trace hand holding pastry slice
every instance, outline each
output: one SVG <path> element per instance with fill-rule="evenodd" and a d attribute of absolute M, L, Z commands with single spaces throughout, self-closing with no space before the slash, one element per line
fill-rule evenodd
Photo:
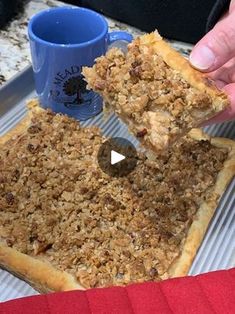
<path fill-rule="evenodd" d="M 106 104 L 112 108 L 129 127 L 130 131 L 141 141 L 143 145 L 158 153 L 162 151 L 191 129 L 200 125 L 203 121 L 207 120 L 226 108 L 229 104 L 227 96 L 215 86 L 215 84 L 203 74 L 191 67 L 188 61 L 166 43 L 157 32 L 144 35 L 136 39 L 128 46 L 128 50 L 126 54 L 116 48 L 109 50 L 106 55 L 96 59 L 96 63 L 92 68 L 84 67 L 83 72 L 90 88 L 101 94 Z"/>

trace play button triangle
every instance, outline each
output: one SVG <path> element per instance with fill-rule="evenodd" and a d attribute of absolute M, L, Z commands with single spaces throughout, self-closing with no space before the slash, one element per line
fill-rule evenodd
<path fill-rule="evenodd" d="M 131 142 L 124 138 L 119 137 L 115 137 L 106 140 L 100 147 L 97 155 L 98 163 L 100 167 L 103 172 L 110 176 L 117 177 L 121 177 L 126 176 L 132 172 L 137 164 L 138 158 L 137 153 L 135 147 Z"/>
<path fill-rule="evenodd" d="M 111 165 L 113 165 L 125 159 L 126 157 L 123 155 L 113 150 L 111 150 Z"/>

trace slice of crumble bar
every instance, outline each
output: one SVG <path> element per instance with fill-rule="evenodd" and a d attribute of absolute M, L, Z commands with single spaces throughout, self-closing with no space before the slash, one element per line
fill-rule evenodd
<path fill-rule="evenodd" d="M 147 147 L 158 153 L 163 150 L 191 129 L 199 125 L 204 121 L 222 111 L 229 103 L 226 95 L 221 91 L 217 89 L 213 82 L 204 75 L 191 67 L 188 61 L 166 43 L 157 32 L 144 35 L 136 39 L 128 46 L 128 50 L 126 54 L 117 48 L 113 48 L 108 51 L 106 55 L 97 59 L 95 64 L 92 68 L 84 67 L 83 73 L 88 83 L 88 86 L 97 92 L 102 95 L 105 103 L 112 108 L 129 127 L 130 131 Z"/>

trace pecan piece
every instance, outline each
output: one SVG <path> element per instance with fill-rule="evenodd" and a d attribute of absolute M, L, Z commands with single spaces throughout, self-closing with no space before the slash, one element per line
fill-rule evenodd
<path fill-rule="evenodd" d="M 136 137 L 144 137 L 147 133 L 147 129 L 145 128 L 142 130 L 137 132 Z"/>
<path fill-rule="evenodd" d="M 40 146 L 29 143 L 27 146 L 28 151 L 32 153 L 38 152 L 37 151 L 39 147 Z"/>
<path fill-rule="evenodd" d="M 142 69 L 140 65 L 141 65 L 141 62 L 136 60 L 137 61 L 135 61 L 131 64 L 131 68 L 129 72 L 129 73 L 131 77 L 137 79 L 135 78 L 140 78 L 142 71 Z"/>
<path fill-rule="evenodd" d="M 37 255 L 48 250 L 52 247 L 53 244 L 51 243 L 44 243 L 37 240 L 35 240 L 32 246 L 33 246 L 34 254 L 35 255 Z"/>
<path fill-rule="evenodd" d="M 136 67 L 141 65 L 142 62 L 139 60 L 134 60 L 136 61 L 132 62 L 131 66 L 134 68 L 136 68 Z"/>
<path fill-rule="evenodd" d="M 12 180 L 14 181 L 18 181 L 18 180 L 20 176 L 20 171 L 17 169 L 15 169 L 12 173 Z"/>
<path fill-rule="evenodd" d="M 12 247 L 14 243 L 12 239 L 6 239 L 6 243 L 8 247 Z"/>
<path fill-rule="evenodd" d="M 7 180 L 6 177 L 0 174 L 0 185 L 2 183 L 6 183 Z"/>
<path fill-rule="evenodd" d="M 129 73 L 131 77 L 136 78 L 140 78 L 142 71 L 141 67 L 139 65 L 138 67 L 132 68 L 130 69 Z"/>
<path fill-rule="evenodd" d="M 29 126 L 28 131 L 27 129 L 28 133 L 33 134 L 39 133 L 41 130 L 41 128 L 39 124 L 36 124 Z"/>
<path fill-rule="evenodd" d="M 149 275 L 152 277 L 154 277 L 158 275 L 158 272 L 156 268 L 152 267 L 149 271 Z"/>
<path fill-rule="evenodd" d="M 5 196 L 6 201 L 8 205 L 13 205 L 14 201 L 14 196 L 11 192 L 7 192 Z"/>

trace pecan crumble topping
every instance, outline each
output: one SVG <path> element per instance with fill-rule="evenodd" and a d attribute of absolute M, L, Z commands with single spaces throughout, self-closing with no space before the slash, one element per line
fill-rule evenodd
<path fill-rule="evenodd" d="M 131 132 L 137 137 L 143 129 L 147 131 L 140 139 L 143 144 L 156 152 L 160 152 L 186 133 L 192 128 L 199 125 L 203 121 L 214 115 L 225 107 L 228 103 L 226 95 L 216 90 L 219 103 L 215 105 L 213 97 L 206 91 L 206 87 L 213 87 L 213 82 L 206 78 L 200 83 L 204 88 L 199 89 L 186 80 L 180 72 L 169 66 L 155 48 L 162 40 L 159 35 L 153 33 L 141 36 L 128 45 L 128 50 L 125 55 L 120 49 L 114 48 L 110 49 L 105 56 L 97 57 L 96 64 L 91 68 L 83 67 L 83 73 L 88 83 L 88 86 L 101 94 L 104 99 L 106 105 L 111 107 L 127 124 Z M 187 71 L 196 71 L 191 68 Z"/>
<path fill-rule="evenodd" d="M 48 261 L 59 269 L 67 271 L 77 277 L 78 281 L 86 287 L 117 285 L 152 280 L 158 280 L 167 277 L 167 270 L 179 254 L 194 216 L 203 200 L 210 196 L 208 192 L 213 186 L 227 156 L 227 150 L 215 147 L 208 141 L 197 141 L 187 138 L 176 145 L 167 153 L 163 154 L 155 161 L 149 160 L 143 155 L 139 154 L 137 166 L 130 175 L 122 178 L 109 177 L 99 169 L 96 158 L 99 147 L 104 140 L 97 127 L 81 128 L 75 120 L 61 115 L 55 115 L 48 111 L 33 114 L 32 122 L 26 132 L 10 140 L 1 147 L 0 156 L 0 239 L 7 245 L 36 258 Z"/>

